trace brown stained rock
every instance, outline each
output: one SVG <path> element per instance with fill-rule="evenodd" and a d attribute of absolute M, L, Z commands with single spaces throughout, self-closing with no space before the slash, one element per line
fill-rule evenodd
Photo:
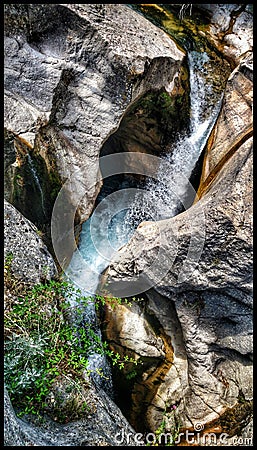
<path fill-rule="evenodd" d="M 212 45 L 213 45 L 230 61 L 231 67 L 235 68 L 245 54 L 253 49 L 253 10 L 251 4 L 227 4 L 223 5 L 219 4 L 196 4 L 195 7 L 204 12 L 209 17 L 210 23 L 208 30 L 205 30 L 205 35 Z"/>
<path fill-rule="evenodd" d="M 198 420 L 207 422 L 217 417 L 225 408 L 236 404 L 240 389 L 249 400 L 252 395 L 252 369 L 250 355 L 252 351 L 251 325 L 252 320 L 251 279 L 252 272 L 251 247 L 252 230 L 251 225 L 251 211 L 252 207 L 251 192 L 251 154 L 252 144 L 250 139 L 234 155 L 223 168 L 207 194 L 197 203 L 187 211 L 172 219 L 158 223 L 163 233 L 168 237 L 171 222 L 176 221 L 180 245 L 176 249 L 170 244 L 170 259 L 175 251 L 177 255 L 173 265 L 162 266 L 164 273 L 163 279 L 153 288 L 163 296 L 175 302 L 176 313 L 182 330 L 184 347 L 187 358 L 187 386 L 179 373 L 175 374 L 181 396 L 181 416 L 185 426 Z M 152 280 L 156 279 L 155 268 L 158 264 L 158 258 L 155 265 L 149 266 L 155 251 L 153 245 L 144 234 L 143 229 L 147 230 L 149 223 L 145 222 L 119 256 L 109 267 L 108 288 L 111 292 L 115 291 L 115 281 L 136 279 L 138 270 Z M 196 246 L 204 227 L 205 232 L 204 245 L 198 264 L 192 268 L 187 253 L 190 234 L 195 240 Z M 162 401 L 174 402 L 176 394 L 169 396 L 168 382 L 161 393 Z M 185 272 L 182 267 L 187 258 L 187 268 L 193 270 L 183 279 Z M 204 211 L 204 223 L 198 220 L 200 210 Z M 133 242 L 136 238 L 137 257 L 133 251 Z M 135 264 L 129 266 L 126 262 L 127 258 Z M 135 329 L 133 335 L 134 340 L 138 337 Z M 185 225 L 190 224 L 190 233 Z M 178 274 L 182 274 L 182 278 L 179 282 Z M 147 423 L 154 423 L 150 417 Z M 159 311 L 155 315 L 159 320 Z M 174 360 L 177 354 L 174 350 Z M 133 274 L 129 271 L 133 267 Z"/>
<path fill-rule="evenodd" d="M 145 412 L 146 405 L 152 405 L 153 400 L 156 407 L 156 395 L 159 399 L 159 392 L 173 364 L 177 363 L 177 359 L 174 363 L 174 353 L 170 335 L 165 332 L 162 323 L 158 322 L 150 308 L 145 309 L 142 304 L 133 302 L 129 307 L 125 305 L 117 305 L 113 309 L 108 304 L 105 308 L 105 316 L 103 328 L 103 334 L 110 344 L 111 349 L 121 354 L 121 361 L 126 355 L 136 360 L 138 364 L 136 367 L 131 364 L 125 366 L 122 372 L 122 378 L 120 371 L 116 371 L 115 376 L 115 386 L 118 393 L 117 402 L 122 405 L 132 426 L 139 432 L 147 430 L 149 426 Z M 137 374 L 135 379 L 128 388 L 125 381 L 132 371 Z M 123 396 L 128 395 L 131 389 L 131 397 L 128 401 L 128 405 L 124 407 Z M 163 400 L 161 400 L 161 407 L 163 407 Z"/>
<path fill-rule="evenodd" d="M 232 73 L 228 80 L 226 90 L 224 96 L 222 109 L 216 124 L 212 132 L 206 147 L 201 179 L 197 195 L 201 197 L 203 192 L 216 174 L 218 173 L 222 166 L 233 154 L 240 146 L 245 141 L 253 134 L 253 114 L 252 110 L 253 94 L 253 84 L 251 78 L 251 55 L 248 55 Z M 245 67 L 247 67 L 248 71 L 245 76 Z"/>
<path fill-rule="evenodd" d="M 252 397 L 252 231 L 252 187 L 251 88 L 252 74 L 251 63 L 252 11 L 243 5 L 206 5 L 211 8 L 212 25 L 206 35 L 236 68 L 229 78 L 220 117 L 209 142 L 202 181 L 210 180 L 201 192 L 201 200 L 179 216 L 160 222 L 157 227 L 145 222 L 139 227 L 134 236 L 110 266 L 107 278 L 114 290 L 117 282 L 133 283 L 140 273 L 154 289 L 148 292 L 148 312 L 155 314 L 164 331 L 173 354 L 159 384 L 145 398 L 152 404 L 145 405 L 146 422 L 153 432 L 158 426 L 166 405 L 178 404 L 178 416 L 186 428 L 199 421 L 220 426 L 230 433 L 241 433 L 234 424 L 243 418 L 238 409 L 243 399 L 246 413 L 243 419 L 247 425 L 251 413 L 247 409 Z M 80 201 L 80 220 L 86 219 L 92 209 L 99 187 L 97 183 L 99 149 L 108 136 L 116 129 L 130 101 L 147 89 L 155 86 L 160 73 L 157 61 L 159 56 L 169 63 L 174 61 L 177 69 L 183 59 L 183 55 L 165 33 L 123 5 L 6 5 L 6 128 L 27 140 L 44 157 L 48 166 L 54 163 L 61 178 L 73 177 L 72 202 Z M 112 428 L 106 428 L 106 421 L 121 417 L 120 426 L 124 426 L 124 419 L 103 393 L 103 431 L 96 440 L 94 434 L 99 427 L 86 428 L 84 422 L 78 434 L 74 425 L 61 429 L 55 425 L 42 438 L 39 431 L 16 419 L 8 403 L 5 416 L 13 421 L 14 427 L 7 428 L 6 445 L 68 445 L 115 445 L 107 435 Z M 161 84 L 169 90 L 172 83 L 172 76 L 165 71 Z M 165 251 L 160 256 L 158 240 L 161 229 Z M 13 164 L 13 154 L 7 135 L 8 163 Z M 145 84 L 140 81 L 151 60 L 155 62 L 146 75 Z M 31 434 L 29 441 L 23 438 L 20 426 Z M 27 274 L 32 274 L 33 259 Z M 188 254 L 190 241 L 194 251 Z M 132 338 L 137 341 L 137 327 Z M 215 422 L 220 417 L 226 421 Z M 74 166 L 79 168 L 74 175 Z"/>
<path fill-rule="evenodd" d="M 206 423 L 216 418 L 228 407 L 234 407 L 237 403 L 240 390 L 248 400 L 252 398 L 252 365 L 251 361 L 252 347 L 252 184 L 252 139 L 250 136 L 221 168 L 209 189 L 201 199 L 186 211 L 173 218 L 156 223 L 158 227 L 146 222 L 141 224 L 134 236 L 110 265 L 107 278 L 108 289 L 117 295 L 116 286 L 120 289 L 123 280 L 132 285 L 140 273 L 143 284 L 144 275 L 147 280 L 159 281 L 153 288 L 164 297 L 174 302 L 177 316 L 182 330 L 184 347 L 187 358 L 187 387 L 177 373 L 177 379 L 181 396 L 180 416 L 184 426 L 189 426 L 190 422 L 202 421 Z M 165 240 L 163 244 L 165 250 L 160 264 L 160 255 L 157 240 L 160 231 Z M 168 388 L 161 395 L 164 401 L 174 402 L 175 396 L 168 397 Z M 177 245 L 172 240 L 173 229 L 177 230 Z M 195 250 L 188 254 L 190 240 Z M 154 429 L 151 413 L 148 421 Z M 151 227 L 151 240 L 147 230 Z M 200 248 L 199 260 L 195 259 Z M 159 320 L 159 314 L 157 310 L 155 315 Z M 160 271 L 163 275 L 160 282 Z"/>

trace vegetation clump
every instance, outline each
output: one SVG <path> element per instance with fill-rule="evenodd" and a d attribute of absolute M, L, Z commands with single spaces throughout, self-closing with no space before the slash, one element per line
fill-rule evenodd
<path fill-rule="evenodd" d="M 88 371 L 88 357 L 94 352 L 107 355 L 113 365 L 122 369 L 127 362 L 137 364 L 139 363 L 131 358 L 123 360 L 121 356 L 110 350 L 107 342 L 102 342 L 99 336 L 84 319 L 84 311 L 89 302 L 104 303 L 105 299 L 99 296 L 93 297 L 85 297 L 67 281 L 53 280 L 47 281 L 37 284 L 32 287 L 24 284 L 20 286 L 11 274 L 12 255 L 7 255 L 5 262 L 5 275 L 8 292 L 4 315 L 4 349 L 5 353 L 4 364 L 4 371 L 5 383 L 11 399 L 18 415 L 31 414 L 42 415 L 49 410 L 48 396 L 61 379 L 65 378 L 67 385 L 71 387 L 76 399 L 70 398 L 73 412 L 70 417 L 71 420 L 78 417 L 74 412 L 74 402 L 81 407 L 82 412 L 86 410 L 86 404 L 84 400 L 79 398 L 79 384 L 86 386 L 86 380 L 92 370 Z M 75 294 L 77 301 L 76 306 L 71 306 L 69 298 Z M 67 416 L 61 417 L 55 412 L 58 422 L 67 421 Z M 122 300 L 113 298 L 111 303 L 122 302 Z"/>

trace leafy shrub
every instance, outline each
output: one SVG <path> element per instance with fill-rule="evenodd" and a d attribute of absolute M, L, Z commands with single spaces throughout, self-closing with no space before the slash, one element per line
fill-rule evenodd
<path fill-rule="evenodd" d="M 12 295 L 6 308 L 4 320 L 5 344 L 4 376 L 6 385 L 13 403 L 18 410 L 20 416 L 26 413 L 39 414 L 47 410 L 46 398 L 54 384 L 60 376 L 65 376 L 70 379 L 70 383 L 80 380 L 84 381 L 85 371 L 87 374 L 88 358 L 91 352 L 96 352 L 108 355 L 114 365 L 123 368 L 126 362 L 139 362 L 125 356 L 123 361 L 120 355 L 110 350 L 107 343 L 102 343 L 100 338 L 89 325 L 83 321 L 84 310 L 90 301 L 98 304 L 99 300 L 104 305 L 105 299 L 100 296 L 86 298 L 68 282 L 50 280 L 30 288 L 24 284 L 22 294 Z M 76 297 L 80 295 L 77 306 L 71 307 L 69 297 L 74 295 L 75 290 Z M 5 275 L 10 279 L 10 270 L 11 258 L 9 258 Z M 112 299 L 112 305 L 122 302 L 122 299 Z M 75 403 L 85 404 L 77 399 Z M 12 283 L 13 288 L 16 283 Z"/>

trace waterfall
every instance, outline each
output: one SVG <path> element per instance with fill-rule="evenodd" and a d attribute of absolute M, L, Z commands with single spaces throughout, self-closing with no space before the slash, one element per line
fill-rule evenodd
<path fill-rule="evenodd" d="M 123 205 L 126 204 L 125 198 L 120 199 L 121 204 L 118 207 L 121 211 L 116 215 L 112 212 L 117 208 L 117 203 L 110 196 L 105 197 L 106 190 L 108 192 L 108 186 L 103 186 L 101 193 L 103 199 L 99 204 L 100 208 L 83 224 L 80 236 L 78 250 L 74 252 L 72 259 L 66 272 L 67 279 L 72 281 L 75 286 L 81 291 L 82 295 L 92 297 L 96 292 L 100 275 L 104 269 L 108 266 L 113 255 L 122 245 L 126 243 L 133 232 L 131 228 L 124 236 L 123 222 L 126 210 L 122 210 Z M 112 384 L 112 379 L 110 366 L 105 356 L 93 351 L 88 357 L 88 364 L 87 368 L 92 371 L 91 376 L 97 386 L 101 387 L 111 395 L 113 391 Z M 84 322 L 90 325 L 101 340 L 101 332 L 97 323 L 97 319 L 94 302 L 90 300 L 84 312 Z M 71 306 L 75 306 L 80 299 L 75 295 L 69 299 Z M 106 239 L 109 239 L 111 246 L 106 246 Z M 101 370 L 103 377 L 96 372 Z M 124 189 L 125 197 L 127 194 L 127 189 Z M 83 259 L 83 266 L 81 263 L 81 256 Z M 125 182 L 123 188 L 127 187 Z"/>
<path fill-rule="evenodd" d="M 190 131 L 185 136 L 180 136 L 168 155 L 161 161 L 157 179 L 149 179 L 140 195 L 136 191 L 131 205 L 130 189 L 125 185 L 119 187 L 123 189 L 117 198 L 114 194 L 109 195 L 109 191 L 105 181 L 98 200 L 98 206 L 91 217 L 83 224 L 78 248 L 74 253 L 66 274 L 82 290 L 84 295 L 95 295 L 100 275 L 109 264 L 116 251 L 129 240 L 138 224 L 144 220 L 159 220 L 172 217 L 178 213 L 181 209 L 188 186 L 188 180 L 203 149 L 219 112 L 221 103 L 221 92 L 214 92 L 211 83 L 207 83 L 206 74 L 210 62 L 207 54 L 193 51 L 188 54 L 189 72 L 190 76 L 191 124 Z M 105 358 L 98 354 L 91 354 L 89 358 L 89 368 L 102 368 L 104 373 L 110 376 L 110 369 Z M 85 312 L 85 320 L 90 323 L 97 324 L 94 302 L 92 302 Z M 107 382 L 95 374 L 94 378 L 95 382 L 106 387 Z M 82 256 L 84 263 L 80 263 Z"/>
<path fill-rule="evenodd" d="M 143 195 L 138 194 L 133 205 L 132 205 L 125 218 L 126 225 L 136 226 L 144 220 L 151 220 L 153 221 L 165 219 L 175 216 L 182 208 L 187 206 L 185 202 L 189 179 L 205 145 L 220 110 L 222 97 L 220 92 L 214 92 L 211 84 L 207 82 L 206 77 L 207 67 L 210 62 L 207 53 L 200 53 L 193 51 L 188 54 L 190 82 L 190 98 L 191 120 L 189 133 L 184 136 L 180 136 L 175 144 L 171 148 L 169 152 L 160 164 L 156 179 L 150 179 L 146 184 Z"/>
<path fill-rule="evenodd" d="M 40 181 L 38 177 L 37 172 L 35 168 L 34 164 L 30 155 L 27 152 L 27 158 L 31 173 L 32 173 L 35 183 L 40 193 L 41 199 L 41 204 L 43 213 L 46 217 L 46 214 L 44 206 L 44 196 Z"/>

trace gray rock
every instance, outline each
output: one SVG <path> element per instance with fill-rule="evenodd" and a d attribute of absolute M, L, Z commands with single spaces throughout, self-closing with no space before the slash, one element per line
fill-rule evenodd
<path fill-rule="evenodd" d="M 169 89 L 180 65 L 184 55 L 164 32 L 139 15 L 126 5 L 95 5 L 50 5 L 5 5 L 6 34 L 5 47 L 5 120 L 6 128 L 27 141 L 44 158 L 49 168 L 53 165 L 58 176 L 63 183 L 69 178 L 72 182 L 68 187 L 71 203 L 77 207 L 82 221 L 86 219 L 91 211 L 100 187 L 98 158 L 100 149 L 107 137 L 117 129 L 120 120 L 130 102 L 149 89 L 163 86 Z M 141 84 L 143 73 L 145 81 Z M 166 64 L 167 70 L 162 70 Z"/>
<path fill-rule="evenodd" d="M 227 405 L 234 406 L 241 388 L 246 398 L 251 398 L 252 374 L 251 360 L 252 348 L 252 290 L 251 286 L 252 270 L 252 199 L 251 195 L 252 143 L 250 138 L 224 166 L 207 194 L 198 202 L 188 210 L 172 219 L 159 222 L 156 227 L 146 222 L 142 223 L 131 240 L 122 250 L 110 266 L 107 279 L 109 291 L 117 295 L 121 294 L 124 282 L 125 288 L 134 284 L 152 287 L 163 296 L 175 302 L 177 315 L 182 329 L 184 343 L 188 361 L 188 391 L 186 395 L 185 408 L 191 420 L 212 420 Z M 173 244 L 172 231 L 175 227 L 177 231 L 177 245 Z M 159 232 L 162 237 L 161 244 L 157 245 Z M 193 250 L 188 254 L 189 245 L 193 245 Z M 219 372 L 224 377 L 219 380 Z"/>
<path fill-rule="evenodd" d="M 84 418 L 71 422 L 66 425 L 59 424 L 50 418 L 51 408 L 48 417 L 40 424 L 35 422 L 32 417 L 18 419 L 12 406 L 8 393 L 6 389 L 4 394 L 5 438 L 5 446 L 50 446 L 57 445 L 61 446 L 106 445 L 135 445 L 135 432 L 124 417 L 119 409 L 103 390 L 97 389 L 87 381 L 86 386 L 91 386 L 87 388 L 86 401 L 89 411 Z M 20 282 L 33 285 L 57 275 L 57 271 L 54 261 L 37 232 L 37 228 L 11 205 L 6 200 L 4 213 L 5 221 L 5 257 L 13 256 L 10 264 L 11 276 Z M 6 289 L 6 296 L 14 295 L 12 291 Z M 64 389 L 64 381 L 60 387 Z M 82 384 L 81 393 L 83 388 Z"/>
<path fill-rule="evenodd" d="M 210 40 L 219 48 L 222 41 L 222 52 L 224 56 L 233 61 L 235 65 L 239 64 L 240 60 L 246 52 L 253 50 L 253 14 L 251 5 L 227 4 L 195 4 L 196 7 L 204 11 L 209 15 L 211 24 L 208 34 Z"/>
<path fill-rule="evenodd" d="M 36 227 L 8 202 L 4 200 L 4 231 L 5 235 L 4 246 L 4 253 L 6 258 L 8 255 L 12 255 L 11 268 L 12 274 L 15 278 L 27 283 L 34 284 L 50 279 L 57 275 L 57 270 L 54 261 L 45 244 L 44 244 Z"/>
<path fill-rule="evenodd" d="M 134 286 L 148 293 L 148 313 L 154 314 L 170 339 L 174 350 L 174 360 L 146 412 L 148 424 L 154 431 L 160 422 L 165 405 L 180 402 L 178 412 L 184 426 L 189 427 L 198 421 L 209 422 L 237 403 L 240 395 L 246 401 L 252 398 L 252 210 L 251 137 L 245 134 L 252 120 L 250 111 L 252 70 L 250 50 L 252 46 L 252 8 L 236 5 L 205 5 L 211 13 L 210 41 L 219 47 L 219 35 L 225 41 L 224 55 L 235 64 L 240 63 L 230 78 L 212 149 L 202 182 L 206 181 L 212 169 L 229 155 L 216 172 L 214 181 L 208 183 L 199 202 L 177 217 L 157 223 L 142 223 L 128 245 L 124 247 L 109 269 L 109 289 L 120 293 L 120 288 Z M 116 130 L 128 104 L 149 89 L 164 86 L 169 92 L 184 55 L 165 34 L 125 5 L 5 5 L 6 99 L 6 129 L 21 137 L 43 157 L 49 167 L 53 166 L 63 182 L 69 178 L 71 202 L 79 206 L 81 220 L 87 219 L 100 187 L 98 180 L 98 159 L 100 148 L 109 135 Z M 6 395 L 6 445 L 116 445 L 113 436 L 123 428 L 134 434 L 119 411 L 103 392 L 96 393 L 92 387 L 92 400 L 101 405 L 95 415 L 79 422 L 62 426 L 48 420 L 46 430 L 17 419 Z M 15 251 L 20 261 L 13 260 L 13 271 L 28 282 L 37 282 L 44 274 L 44 264 L 52 261 L 48 253 L 39 254 L 35 228 L 7 205 L 7 253 Z M 15 164 L 13 148 L 7 145 L 7 165 Z M 161 342 L 151 334 L 151 348 L 155 345 L 161 348 Z M 25 251 L 32 245 L 33 251 L 22 265 Z M 135 327 L 134 341 L 145 350 L 148 346 L 138 340 Z M 16 229 L 11 221 L 13 217 L 18 224 Z M 147 323 L 143 335 L 147 338 Z M 52 264 L 51 276 L 56 272 Z M 124 343 L 129 341 L 124 333 Z M 246 437 L 251 432 L 245 428 Z M 233 145 L 236 151 L 229 153 Z M 25 237 L 19 237 L 23 229 Z"/>
<path fill-rule="evenodd" d="M 105 316 L 107 322 L 106 329 L 106 333 L 110 342 L 117 342 L 120 346 L 129 350 L 132 343 L 132 350 L 136 352 L 139 356 L 144 356 L 152 358 L 163 358 L 164 356 L 162 340 L 156 337 L 153 331 L 146 320 L 139 305 L 133 304 L 129 308 L 125 305 L 112 309 L 111 306 L 106 308 Z M 135 328 L 137 332 L 135 337 Z"/>
<path fill-rule="evenodd" d="M 87 414 L 85 418 L 65 425 L 61 425 L 46 417 L 41 425 L 35 425 L 29 418 L 25 419 L 18 419 L 11 404 L 7 390 L 4 390 L 4 400 L 5 434 L 4 445 L 7 446 L 121 446 L 127 446 L 141 445 L 135 436 L 135 432 L 123 416 L 118 408 L 103 391 L 96 391 L 92 385 L 89 396 L 90 402 L 91 412 Z"/>

